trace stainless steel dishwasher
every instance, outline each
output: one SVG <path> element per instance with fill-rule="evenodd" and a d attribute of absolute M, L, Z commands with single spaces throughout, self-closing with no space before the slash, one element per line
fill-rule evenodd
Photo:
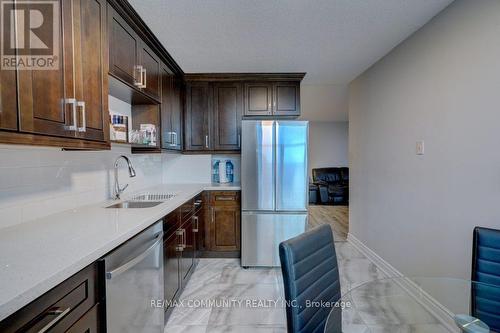
<path fill-rule="evenodd" d="M 104 258 L 106 299 L 106 325 L 108 333 L 117 333 L 126 332 L 159 333 L 164 331 L 164 308 L 152 307 L 152 300 L 160 300 L 164 298 L 163 267 L 163 222 L 159 221 L 122 245 Z"/>

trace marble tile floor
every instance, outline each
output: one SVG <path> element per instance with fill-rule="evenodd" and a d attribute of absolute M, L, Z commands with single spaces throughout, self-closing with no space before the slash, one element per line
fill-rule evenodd
<path fill-rule="evenodd" d="M 286 316 L 284 308 L 279 302 L 275 305 L 269 301 L 284 299 L 282 275 L 280 268 L 241 268 L 239 259 L 201 259 L 180 298 L 184 303 L 180 306 L 175 307 L 165 328 L 165 333 L 211 333 L 226 332 L 257 333 L 286 332 Z M 343 333 L 389 332 L 402 333 L 435 333 L 448 332 L 428 313 L 420 309 L 416 303 L 408 296 L 400 295 L 401 290 L 396 291 L 389 288 L 382 288 L 373 292 L 378 298 L 368 297 L 364 298 L 360 294 L 353 295 L 353 307 L 343 313 Z M 346 295 L 348 291 L 370 281 L 387 277 L 381 270 L 346 240 L 348 228 L 348 207 L 311 206 L 309 210 L 311 226 L 327 223 L 331 225 L 334 235 L 341 282 L 342 295 Z M 381 310 L 386 317 L 383 323 L 376 319 Z M 402 296 L 389 302 L 385 297 Z M 218 300 L 220 303 L 206 304 L 209 300 Z"/>
<path fill-rule="evenodd" d="M 284 299 L 282 276 L 279 268 L 256 268 L 244 269 L 240 267 L 239 259 L 201 259 L 180 298 L 185 302 L 183 306 L 179 306 L 174 309 L 165 328 L 165 332 L 282 332 L 286 332 L 286 317 L 284 309 L 281 305 L 263 304 L 269 300 Z M 380 270 L 349 243 L 345 241 L 335 242 L 339 266 L 342 290 L 344 294 L 349 290 L 369 281 L 386 277 Z M 211 306 L 200 301 L 224 299 L 235 301 L 234 306 Z M 257 307 L 262 304 L 268 307 Z"/>

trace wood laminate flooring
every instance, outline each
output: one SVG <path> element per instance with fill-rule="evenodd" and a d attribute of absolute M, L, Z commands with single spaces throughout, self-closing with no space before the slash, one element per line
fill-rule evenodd
<path fill-rule="evenodd" d="M 347 236 L 349 229 L 349 210 L 348 206 L 337 206 L 315 205 L 310 205 L 308 209 L 309 217 L 309 222 L 308 220 L 309 227 L 313 227 L 324 224 L 328 224 L 331 225 L 334 235 L 335 241 L 346 241 Z"/>

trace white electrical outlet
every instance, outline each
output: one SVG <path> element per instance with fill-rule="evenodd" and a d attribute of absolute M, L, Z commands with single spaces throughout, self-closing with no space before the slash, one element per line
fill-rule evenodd
<path fill-rule="evenodd" d="M 417 141 L 416 144 L 416 154 L 419 155 L 424 155 L 424 142 L 422 139 L 421 141 Z"/>

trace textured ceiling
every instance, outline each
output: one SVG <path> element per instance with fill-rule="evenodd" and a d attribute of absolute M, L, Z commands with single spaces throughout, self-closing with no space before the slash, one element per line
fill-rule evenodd
<path fill-rule="evenodd" d="M 128 0 L 133 6 L 185 72 L 308 72 L 303 83 L 312 85 L 325 84 L 346 85 L 454 0 Z M 332 120 L 347 118 L 346 110 L 336 110 L 337 115 Z M 342 100 L 333 104 L 344 105 Z M 321 120 L 328 118 L 318 114 Z M 345 101 L 346 95 L 339 95 Z M 327 105 L 318 108 L 328 109 Z"/>

